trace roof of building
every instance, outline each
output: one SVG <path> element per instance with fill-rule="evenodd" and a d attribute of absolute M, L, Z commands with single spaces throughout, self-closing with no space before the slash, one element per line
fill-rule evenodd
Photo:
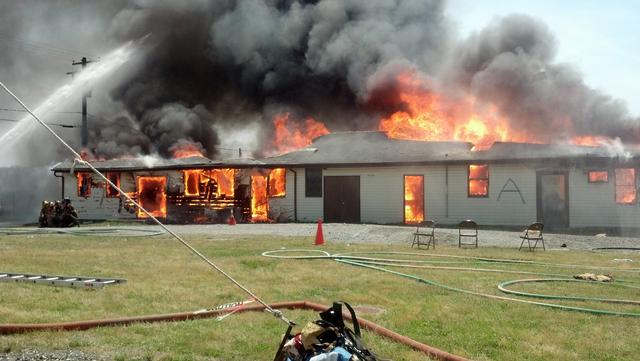
<path fill-rule="evenodd" d="M 387 137 L 386 133 L 377 131 L 369 131 L 365 132 L 346 132 L 332 133 L 315 138 L 310 146 L 280 155 L 262 159 L 266 163 L 272 165 L 341 164 L 376 164 L 430 162 L 446 161 L 447 159 L 463 157 L 470 152 L 473 145 L 467 142 L 431 142 L 391 139 Z"/>
<path fill-rule="evenodd" d="M 258 166 L 263 165 L 263 161 L 249 158 L 236 158 L 221 160 L 212 160 L 206 157 L 200 156 L 195 156 L 184 158 L 170 159 L 166 159 L 155 156 L 141 156 L 136 158 L 117 159 L 100 161 L 91 161 L 91 164 L 97 169 L 103 171 L 127 171 L 145 169 L 163 170 L 180 169 L 207 168 L 234 168 Z M 73 170 L 89 170 L 88 166 L 84 164 L 71 161 L 64 161 L 53 166 L 52 171 L 67 172 Z"/>
<path fill-rule="evenodd" d="M 263 162 L 272 166 L 315 165 L 346 165 L 350 164 L 367 165 L 383 165 L 409 163 L 421 164 L 426 163 L 487 162 L 502 161 L 584 159 L 609 159 L 617 157 L 631 157 L 639 155 L 638 151 L 634 151 L 592 146 L 579 146 L 568 144 L 541 144 L 506 142 L 496 142 L 489 149 L 474 151 L 472 143 L 462 142 L 438 142 L 405 140 L 389 138 L 385 132 L 352 132 L 332 133 L 314 139 L 311 145 L 305 148 L 272 157 L 264 158 Z"/>
<path fill-rule="evenodd" d="M 104 171 L 126 171 L 146 169 L 162 170 L 204 168 L 290 167 L 295 166 L 340 166 L 414 164 L 440 164 L 482 162 L 512 162 L 538 160 L 543 161 L 550 160 L 559 161 L 563 160 L 608 161 L 615 159 L 627 160 L 640 158 L 640 150 L 613 146 L 579 146 L 568 144 L 540 144 L 505 142 L 496 142 L 489 149 L 474 151 L 472 143 L 455 141 L 416 141 L 389 138 L 385 132 L 375 131 L 357 131 L 332 133 L 315 138 L 308 147 L 275 156 L 260 159 L 242 158 L 215 160 L 200 156 L 176 159 L 164 159 L 152 156 L 145 156 L 129 159 L 119 159 L 90 162 L 98 169 Z M 87 165 L 66 161 L 53 166 L 52 171 L 68 172 L 72 170 L 88 170 Z"/>

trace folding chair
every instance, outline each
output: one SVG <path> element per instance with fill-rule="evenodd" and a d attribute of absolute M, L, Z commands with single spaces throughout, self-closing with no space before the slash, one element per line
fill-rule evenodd
<path fill-rule="evenodd" d="M 542 241 L 543 250 L 546 250 L 543 237 L 543 231 L 544 225 L 541 223 L 537 222 L 531 224 L 522 234 L 520 237 L 522 240 L 519 250 L 521 250 L 523 246 L 525 239 L 528 243 L 528 247 L 530 251 L 535 250 L 539 241 Z M 531 241 L 536 241 L 532 249 L 531 245 Z"/>
<path fill-rule="evenodd" d="M 477 223 L 471 220 L 466 220 L 459 223 L 459 247 L 466 246 L 473 246 L 478 247 L 478 228 Z M 462 242 L 462 238 L 471 238 L 473 241 L 473 243 L 466 243 Z"/>
<path fill-rule="evenodd" d="M 419 249 L 421 245 L 426 245 L 428 250 L 431 244 L 435 250 L 435 231 L 436 221 L 432 220 L 427 220 L 417 225 L 416 230 L 413 234 L 413 241 L 412 246 L 417 245 Z M 427 243 L 421 242 L 421 241 L 420 237 L 426 237 Z"/>

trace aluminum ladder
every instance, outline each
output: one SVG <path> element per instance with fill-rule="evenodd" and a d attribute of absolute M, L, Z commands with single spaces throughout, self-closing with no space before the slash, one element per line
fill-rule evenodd
<path fill-rule="evenodd" d="M 26 274 L 10 273 L 0 272 L 0 282 L 24 282 L 29 283 L 80 288 L 101 288 L 105 286 L 110 285 L 125 283 L 126 279 L 104 278 L 85 277 L 75 276 L 58 276 L 48 275 Z"/>

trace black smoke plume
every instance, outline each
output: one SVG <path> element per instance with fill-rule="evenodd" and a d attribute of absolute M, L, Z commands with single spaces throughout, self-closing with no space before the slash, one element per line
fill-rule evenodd
<path fill-rule="evenodd" d="M 403 108 L 395 80 L 399 74 L 410 71 L 429 81 L 434 91 L 450 94 L 472 95 L 479 101 L 495 105 L 515 128 L 548 135 L 550 142 L 577 135 L 603 135 L 637 142 L 638 119 L 630 116 L 623 103 L 587 86 L 578 72 L 569 65 L 556 63 L 556 40 L 542 21 L 523 15 L 514 15 L 495 20 L 485 28 L 465 39 L 459 39 L 444 13 L 446 2 L 435 0 L 324 0 L 308 1 L 286 0 L 181 0 L 89 2 L 77 7 L 72 0 L 57 0 L 54 5 L 50 2 L 28 1 L 2 5 L 13 9 L 2 14 L 12 14 L 11 27 L 21 29 L 15 18 L 28 10 L 44 14 L 39 29 L 60 28 L 69 39 L 76 37 L 90 50 L 90 40 L 113 46 L 147 36 L 141 55 L 131 61 L 105 96 L 92 101 L 95 118 L 92 125 L 90 147 L 99 156 L 114 157 L 126 154 L 157 153 L 168 157 L 176 144 L 191 143 L 202 147 L 209 156 L 216 157 L 220 142 L 219 125 L 241 127 L 255 121 L 262 123 L 263 139 L 270 139 L 272 115 L 284 111 L 292 112 L 292 119 L 312 117 L 324 121 L 331 130 L 376 130 L 380 118 Z M 18 67 L 20 59 L 0 54 L 0 63 Z M 55 42 L 55 35 L 39 30 L 43 42 Z M 93 27 L 86 22 L 76 23 L 89 15 L 99 19 Z"/>

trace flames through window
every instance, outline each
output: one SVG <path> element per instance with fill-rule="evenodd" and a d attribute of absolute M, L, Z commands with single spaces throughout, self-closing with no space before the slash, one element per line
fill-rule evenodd
<path fill-rule="evenodd" d="M 120 185 L 120 177 L 119 173 L 113 172 L 107 172 L 106 175 L 107 179 L 117 186 L 119 189 Z M 112 198 L 119 197 L 119 193 L 117 189 L 111 186 L 109 183 L 105 182 L 106 184 L 106 196 Z"/>
<path fill-rule="evenodd" d="M 92 178 L 91 173 L 85 172 L 80 172 L 78 173 L 77 174 L 77 178 L 78 196 L 83 197 L 89 197 L 91 194 L 91 190 Z"/>
<path fill-rule="evenodd" d="M 424 176 L 420 175 L 406 175 L 404 178 L 404 220 L 405 224 L 415 224 L 424 221 Z"/>
<path fill-rule="evenodd" d="M 269 177 L 269 197 L 284 197 L 286 194 L 286 168 L 277 168 L 270 171 Z"/>
<path fill-rule="evenodd" d="M 200 176 L 203 170 L 185 170 L 184 173 L 184 180 L 185 196 L 198 196 L 200 193 Z"/>
<path fill-rule="evenodd" d="M 488 165 L 469 165 L 468 170 L 468 197 L 488 197 L 489 185 L 489 170 Z"/>
<path fill-rule="evenodd" d="M 589 183 L 607 183 L 608 181 L 608 171 L 604 170 L 599 170 L 597 171 L 589 171 L 588 174 L 588 179 Z"/>
<path fill-rule="evenodd" d="M 143 176 L 145 177 L 138 177 L 137 186 L 139 202 L 147 211 L 155 217 L 167 217 L 166 198 L 166 177 L 159 176 L 161 177 Z M 140 210 L 138 210 L 138 218 L 147 218 L 146 214 Z"/>
<path fill-rule="evenodd" d="M 636 199 L 636 189 L 635 168 L 619 168 L 615 170 L 615 197 L 616 203 L 623 204 L 631 204 L 635 203 Z"/>

